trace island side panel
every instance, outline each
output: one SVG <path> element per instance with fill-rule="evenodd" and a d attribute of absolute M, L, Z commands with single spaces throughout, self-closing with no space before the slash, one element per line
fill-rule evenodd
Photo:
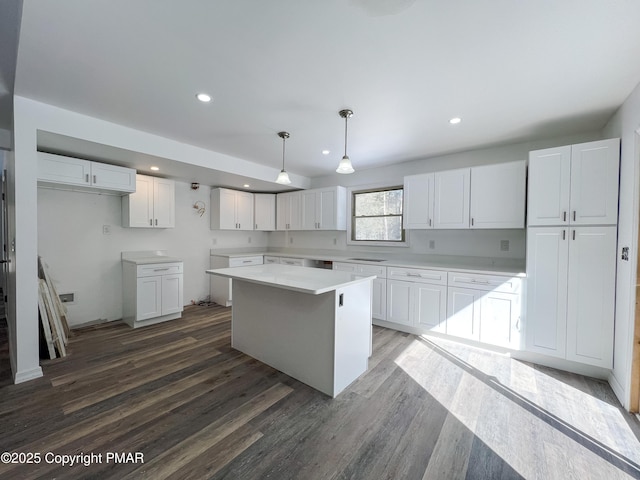
<path fill-rule="evenodd" d="M 335 359 L 334 382 L 334 395 L 338 394 L 348 386 L 367 370 L 371 346 L 372 310 L 371 298 L 372 292 L 372 281 L 370 280 L 337 289 L 336 294 Z M 338 305 L 342 294 L 342 306 Z"/>
<path fill-rule="evenodd" d="M 317 295 L 296 292 L 276 287 L 266 286 L 234 279 L 233 284 L 232 331 L 232 347 L 245 353 L 330 396 L 334 397 L 334 334 L 336 303 L 335 291 Z"/>

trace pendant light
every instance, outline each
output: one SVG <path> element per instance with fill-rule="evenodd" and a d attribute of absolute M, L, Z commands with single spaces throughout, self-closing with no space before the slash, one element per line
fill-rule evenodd
<path fill-rule="evenodd" d="M 342 174 L 350 174 L 354 172 L 354 170 L 350 160 L 347 154 L 347 126 L 348 118 L 353 117 L 353 111 L 349 109 L 346 109 L 339 111 L 339 116 L 345 119 L 345 151 L 344 155 L 340 161 L 336 172 Z"/>
<path fill-rule="evenodd" d="M 288 174 L 285 170 L 285 143 L 286 139 L 290 137 L 290 133 L 283 131 L 278 133 L 278 135 L 283 141 L 282 169 L 277 178 L 275 183 L 286 185 L 290 185 L 291 181 Z"/>

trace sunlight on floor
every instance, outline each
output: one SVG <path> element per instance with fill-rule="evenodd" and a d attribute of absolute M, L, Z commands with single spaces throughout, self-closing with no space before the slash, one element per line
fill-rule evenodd
<path fill-rule="evenodd" d="M 640 444 L 617 407 L 599 399 L 580 389 L 530 366 L 507 356 L 439 339 L 421 338 L 415 340 L 395 359 L 395 363 L 444 406 L 453 415 L 518 472 L 527 478 L 591 478 L 596 471 L 599 478 L 630 478 L 615 465 L 640 464 Z"/>

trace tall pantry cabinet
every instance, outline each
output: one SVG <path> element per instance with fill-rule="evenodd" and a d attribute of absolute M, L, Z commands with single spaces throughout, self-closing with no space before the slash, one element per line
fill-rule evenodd
<path fill-rule="evenodd" d="M 618 138 L 530 152 L 528 187 L 527 271 L 527 302 L 526 341 L 528 350 L 573 361 L 605 368 L 612 368 L 613 354 L 619 165 L 620 142 Z"/>

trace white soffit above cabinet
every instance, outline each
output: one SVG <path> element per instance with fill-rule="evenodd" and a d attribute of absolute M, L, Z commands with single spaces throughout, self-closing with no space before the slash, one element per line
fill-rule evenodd
<path fill-rule="evenodd" d="M 599 131 L 640 81 L 640 1 L 570 0 L 527 2 L 462 0 L 458 2 L 331 0 L 321 2 L 275 1 L 164 2 L 161 9 L 154 0 L 89 2 L 36 0 L 24 2 L 18 55 L 15 94 L 273 168 L 280 168 L 281 146 L 275 133 L 286 128 L 293 136 L 287 144 L 287 170 L 308 177 L 332 175 L 344 148 L 343 124 L 337 112 L 346 107 L 356 112 L 349 123 L 349 154 L 357 170 L 486 146 Z M 201 91 L 214 98 L 205 105 L 194 98 Z M 451 117 L 462 117 L 459 125 L 448 124 Z"/>

